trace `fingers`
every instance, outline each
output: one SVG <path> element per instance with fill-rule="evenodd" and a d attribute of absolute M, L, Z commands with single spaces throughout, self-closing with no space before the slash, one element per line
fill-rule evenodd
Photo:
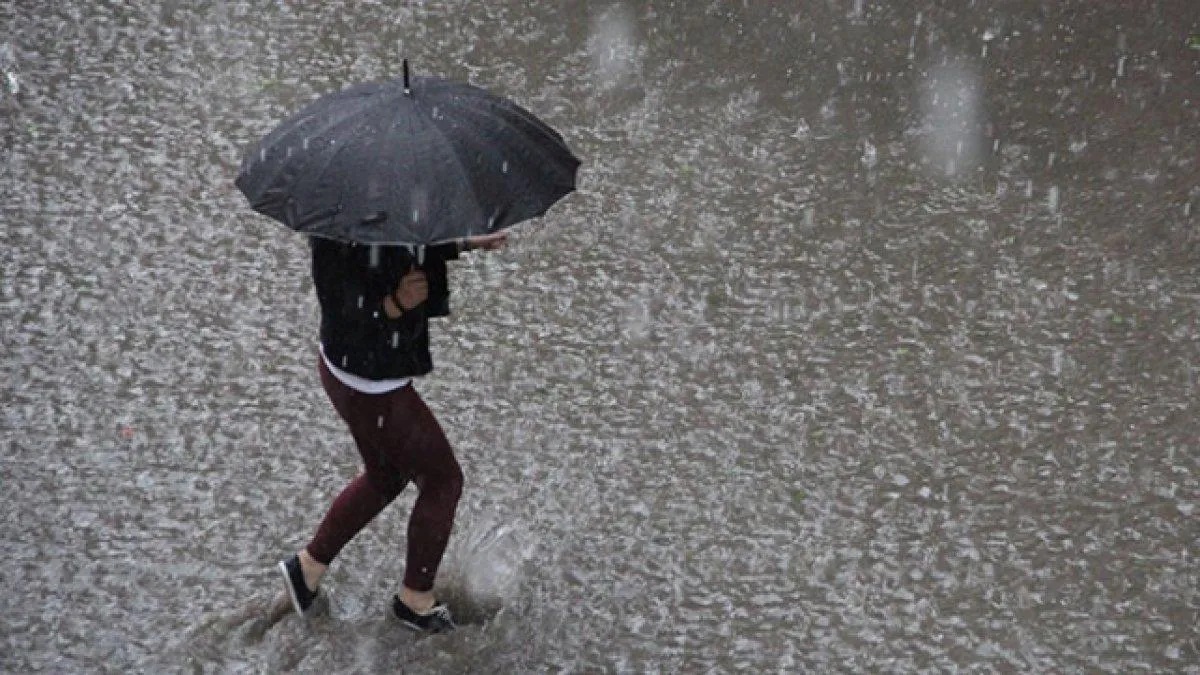
<path fill-rule="evenodd" d="M 429 290 L 428 281 L 425 272 L 417 268 L 413 268 L 403 275 L 395 291 L 394 295 L 397 302 L 404 311 L 410 310 L 428 299 Z"/>
<path fill-rule="evenodd" d="M 402 278 L 397 293 L 406 293 L 412 296 L 420 296 L 422 300 L 428 293 L 428 281 L 424 274 L 418 275 L 407 275 Z"/>
<path fill-rule="evenodd" d="M 401 285 L 408 284 L 427 284 L 428 282 L 427 277 L 424 271 L 418 268 L 414 268 L 402 275 L 400 283 Z"/>
<path fill-rule="evenodd" d="M 501 231 L 483 235 L 479 235 L 468 238 L 468 242 L 471 248 L 487 250 L 497 250 L 505 246 L 509 235 L 508 231 Z"/>

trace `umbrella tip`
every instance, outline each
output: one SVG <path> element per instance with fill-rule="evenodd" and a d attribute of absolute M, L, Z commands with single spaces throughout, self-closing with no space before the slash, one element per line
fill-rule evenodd
<path fill-rule="evenodd" d="M 409 63 L 406 57 L 403 61 L 403 78 L 404 94 L 411 94 L 410 83 L 410 76 Z"/>

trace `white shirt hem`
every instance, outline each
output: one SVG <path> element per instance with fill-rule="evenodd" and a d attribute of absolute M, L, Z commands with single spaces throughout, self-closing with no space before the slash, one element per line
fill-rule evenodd
<path fill-rule="evenodd" d="M 368 379 L 345 371 L 333 364 L 325 353 L 325 346 L 320 345 L 320 354 L 331 374 L 342 383 L 354 390 L 368 394 L 383 394 L 403 388 L 411 383 L 411 378 L 397 378 L 377 380 Z"/>

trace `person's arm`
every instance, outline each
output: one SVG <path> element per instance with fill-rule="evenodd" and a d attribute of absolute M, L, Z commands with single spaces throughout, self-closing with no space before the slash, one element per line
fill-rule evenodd
<path fill-rule="evenodd" d="M 497 250 L 507 245 L 508 231 L 500 231 L 495 233 L 466 237 L 429 247 L 426 253 L 427 256 L 436 257 L 444 261 L 457 260 L 461 254 L 474 250 Z"/>
<path fill-rule="evenodd" d="M 505 229 L 491 234 L 471 236 L 461 240 L 460 248 L 459 250 L 463 252 L 473 250 L 498 250 L 507 245 L 508 237 L 508 233 Z"/>

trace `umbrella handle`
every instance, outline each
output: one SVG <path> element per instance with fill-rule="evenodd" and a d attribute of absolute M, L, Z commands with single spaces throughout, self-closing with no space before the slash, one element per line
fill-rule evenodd
<path fill-rule="evenodd" d="M 406 247 L 413 262 L 410 266 L 410 268 L 420 268 L 424 266 L 426 254 L 426 245 L 407 244 Z"/>

